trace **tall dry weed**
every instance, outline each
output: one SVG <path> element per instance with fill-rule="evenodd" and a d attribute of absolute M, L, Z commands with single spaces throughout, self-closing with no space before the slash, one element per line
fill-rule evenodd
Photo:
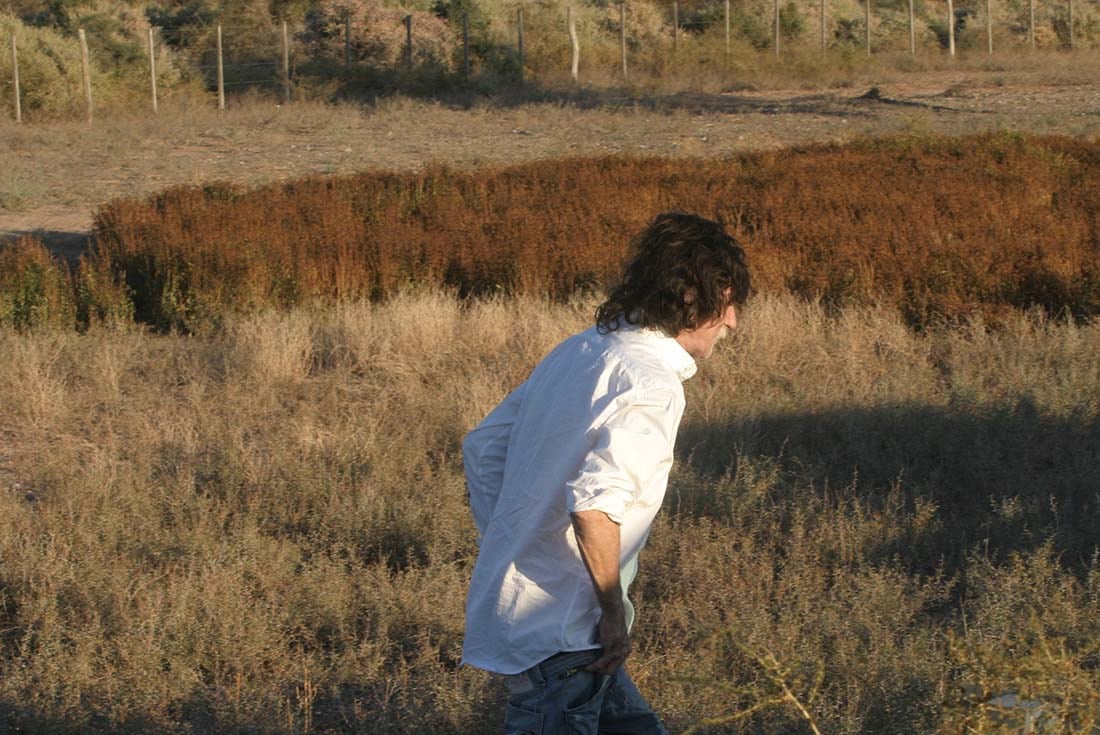
<path fill-rule="evenodd" d="M 45 328 L 73 329 L 76 324 L 77 305 L 69 269 L 63 262 L 52 257 L 43 245 L 29 236 L 25 236 L 12 243 L 0 248 L 0 328 L 23 330 Z"/>
<path fill-rule="evenodd" d="M 196 329 L 231 312 L 305 303 L 381 297 L 415 286 L 451 288 L 464 295 L 525 294 L 565 298 L 596 289 L 615 273 L 625 255 L 625 239 L 662 209 L 682 208 L 725 220 L 748 248 L 759 291 L 792 292 L 832 307 L 878 303 L 901 308 L 910 325 L 920 326 L 982 314 L 994 320 L 1011 310 L 1036 306 L 1050 314 L 1086 318 L 1100 310 L 1100 264 L 1090 243 L 1095 227 L 1095 144 L 1006 134 L 963 139 L 905 138 L 748 155 L 723 161 L 604 159 L 557 160 L 474 173 L 438 169 L 412 174 L 368 174 L 280 183 L 249 191 L 226 185 L 174 189 L 143 201 L 115 201 L 98 212 L 96 231 L 101 269 L 124 274 L 139 320 L 160 327 Z"/>

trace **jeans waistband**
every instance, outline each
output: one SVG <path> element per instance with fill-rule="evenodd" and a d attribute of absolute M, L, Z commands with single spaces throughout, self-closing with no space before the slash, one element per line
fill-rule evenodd
<path fill-rule="evenodd" d="M 517 674 L 504 676 L 504 682 L 513 696 L 525 693 L 543 685 L 554 678 L 566 678 L 599 658 L 601 649 L 590 649 L 581 651 L 562 652 L 554 655 L 533 666 L 525 671 Z"/>

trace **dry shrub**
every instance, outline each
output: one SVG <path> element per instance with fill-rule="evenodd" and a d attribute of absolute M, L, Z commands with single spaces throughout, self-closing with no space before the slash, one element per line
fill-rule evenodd
<path fill-rule="evenodd" d="M 345 14 L 351 24 L 350 50 L 351 60 L 389 69 L 402 68 L 405 62 L 406 40 L 405 17 L 411 15 L 414 35 L 413 63 L 449 70 L 458 46 L 456 33 L 446 22 L 433 13 L 417 9 L 385 7 L 372 0 L 326 0 L 312 7 L 306 18 L 306 29 L 298 36 L 313 56 L 343 60 L 345 51 L 344 22 Z"/>
<path fill-rule="evenodd" d="M 377 174 L 308 179 L 245 190 L 227 184 L 177 188 L 147 199 L 112 201 L 97 213 L 95 234 L 104 267 L 125 273 L 139 320 L 163 327 L 195 328 L 228 312 L 307 302 L 381 297 L 413 284 L 454 288 L 462 294 L 525 293 L 561 298 L 600 285 L 618 270 L 628 238 L 660 210 L 678 208 L 725 220 L 747 247 L 758 290 L 820 299 L 830 308 L 879 302 L 901 309 L 912 326 L 980 314 L 995 318 L 1013 308 L 1041 307 L 1049 313 L 1088 317 L 1100 310 L 1100 255 L 1094 246 L 1099 188 L 1096 143 L 1003 134 L 960 139 L 908 138 L 749 155 L 722 161 L 603 159 L 556 160 L 469 173 L 438 168 L 412 174 Z"/>
<path fill-rule="evenodd" d="M 967 625 L 962 632 L 948 636 L 951 652 L 960 667 L 960 675 L 949 693 L 943 730 L 954 732 L 1044 732 L 1093 733 L 1100 724 L 1100 689 L 1095 674 L 1098 646 L 1098 571 L 1095 565 L 1085 581 L 1065 576 L 1051 546 L 1045 545 L 1031 553 L 1012 555 L 1006 564 L 998 565 L 976 553 L 970 563 L 974 568 L 971 599 L 966 604 Z"/>

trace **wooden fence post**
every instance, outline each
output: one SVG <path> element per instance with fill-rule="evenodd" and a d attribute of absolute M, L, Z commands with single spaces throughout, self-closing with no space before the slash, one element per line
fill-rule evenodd
<path fill-rule="evenodd" d="M 628 77 L 627 64 L 626 20 L 626 4 L 624 0 L 620 4 L 620 29 L 621 63 L 621 70 L 624 81 Z"/>
<path fill-rule="evenodd" d="M 403 21 L 406 28 L 405 61 L 406 72 L 411 72 L 413 65 L 412 30 L 412 25 L 413 19 L 411 14 L 407 14 Z"/>
<path fill-rule="evenodd" d="M 284 103 L 289 103 L 291 98 L 291 87 L 289 57 L 289 37 L 287 20 L 282 20 L 282 46 L 283 56 L 282 61 L 284 90 L 283 88 L 284 98 Z"/>
<path fill-rule="evenodd" d="M 778 57 L 780 53 L 780 0 L 774 0 L 774 43 L 775 55 Z"/>
<path fill-rule="evenodd" d="M 464 13 L 463 18 L 463 66 L 464 80 L 469 83 L 470 75 L 469 37 L 469 22 L 468 13 Z"/>
<path fill-rule="evenodd" d="M 345 68 L 350 68 L 351 62 L 351 41 L 350 18 L 350 10 L 345 10 L 343 15 L 344 27 L 344 64 Z"/>
<path fill-rule="evenodd" d="M 22 123 L 19 73 L 18 64 L 17 41 L 13 32 L 11 41 L 14 103 L 15 119 L 17 123 Z"/>
<path fill-rule="evenodd" d="M 152 108 L 155 115 L 158 111 L 157 78 L 156 73 L 154 36 L 152 26 L 148 30 L 149 61 L 150 67 Z"/>
<path fill-rule="evenodd" d="M 914 4 L 913 0 L 908 0 L 909 31 L 910 41 L 910 51 L 911 55 L 916 55 L 915 23 Z"/>
<path fill-rule="evenodd" d="M 574 82 L 577 82 L 579 78 L 579 57 L 580 51 L 579 42 L 576 30 L 575 19 L 571 4 L 567 9 L 567 20 L 568 30 L 570 37 L 572 53 L 571 68 L 571 76 Z"/>
<path fill-rule="evenodd" d="M 223 53 L 222 26 L 218 23 L 216 41 L 217 63 L 216 65 L 217 75 L 218 101 L 219 110 L 225 110 L 225 95 Z"/>
<path fill-rule="evenodd" d="M 517 14 L 518 36 L 518 55 L 519 59 L 518 80 L 521 85 L 524 81 L 524 67 L 525 63 L 524 46 L 524 37 L 523 8 L 520 4 Z"/>
<path fill-rule="evenodd" d="M 955 36 L 955 17 L 953 0 L 947 0 L 948 12 L 949 50 L 951 57 L 954 57 L 956 53 Z"/>
<path fill-rule="evenodd" d="M 826 18 L 826 0 L 820 0 L 820 42 L 822 54 L 826 53 L 827 47 Z"/>
<path fill-rule="evenodd" d="M 865 0 L 865 39 L 866 51 L 869 58 L 872 54 L 871 35 L 871 0 Z"/>
<path fill-rule="evenodd" d="M 89 123 L 93 121 L 93 116 L 92 95 L 90 77 L 90 65 L 88 48 L 86 38 L 85 30 L 81 27 L 78 31 L 81 55 L 81 65 L 84 96 L 86 105 L 86 116 Z"/>

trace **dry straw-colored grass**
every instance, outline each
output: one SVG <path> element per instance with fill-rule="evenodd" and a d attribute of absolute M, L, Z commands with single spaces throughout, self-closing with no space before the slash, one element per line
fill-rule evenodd
<path fill-rule="evenodd" d="M 224 329 L 196 337 L 94 327 L 89 333 L 0 330 L 0 665 L 0 722 L 16 732 L 249 732 L 492 733 L 498 726 L 502 691 L 479 671 L 457 667 L 464 595 L 476 547 L 461 475 L 459 439 L 557 340 L 590 322 L 592 300 L 557 303 L 531 297 L 462 301 L 440 291 L 418 290 L 380 302 L 226 316 Z M 1006 316 L 999 325 L 911 331 L 894 309 L 868 306 L 837 311 L 788 297 L 764 296 L 749 307 L 740 334 L 687 384 L 688 404 L 667 501 L 643 559 L 633 672 L 675 733 L 699 722 L 754 712 L 704 732 L 803 732 L 810 720 L 825 733 L 1006 732 L 994 695 L 1010 691 L 1045 702 L 1060 732 L 1083 732 L 1100 707 L 1095 657 L 1100 649 L 1100 577 L 1094 561 L 1100 517 L 1094 478 L 1100 475 L 1100 333 L 1097 326 L 1054 321 L 1038 313 Z"/>
<path fill-rule="evenodd" d="M 311 178 L 246 190 L 227 184 L 177 188 L 143 200 L 116 200 L 102 207 L 96 217 L 97 272 L 123 272 L 139 320 L 161 327 L 197 329 L 226 315 L 267 306 L 381 297 L 414 283 L 455 288 L 465 294 L 522 293 L 562 297 L 600 284 L 616 271 L 626 251 L 621 233 L 639 230 L 654 212 L 675 207 L 725 220 L 750 251 L 756 284 L 763 293 L 793 292 L 833 306 L 880 303 L 898 307 L 915 326 L 977 313 L 996 317 L 1008 309 L 1038 305 L 1051 313 L 1087 317 L 1100 310 L 1100 251 L 1095 247 L 1099 189 L 1096 143 L 1003 134 L 959 139 L 914 137 L 748 155 L 719 161 L 607 158 L 548 161 L 475 173 L 438 169 L 417 173 Z"/>

